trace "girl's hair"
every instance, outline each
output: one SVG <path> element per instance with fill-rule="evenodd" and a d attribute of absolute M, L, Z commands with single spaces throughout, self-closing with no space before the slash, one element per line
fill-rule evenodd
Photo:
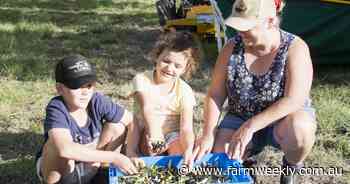
<path fill-rule="evenodd" d="M 172 51 L 177 52 L 184 52 L 186 57 L 187 61 L 186 69 L 184 75 L 183 75 L 185 79 L 191 79 L 192 75 L 197 69 L 199 65 L 202 55 L 199 42 L 198 40 L 192 33 L 183 31 L 170 31 L 172 32 L 167 32 L 161 35 L 158 39 L 154 46 L 149 55 L 151 60 L 156 63 L 157 60 L 164 50 Z"/>

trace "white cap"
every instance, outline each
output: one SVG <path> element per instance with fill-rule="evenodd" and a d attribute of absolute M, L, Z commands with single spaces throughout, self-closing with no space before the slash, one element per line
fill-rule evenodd
<path fill-rule="evenodd" d="M 225 20 L 225 24 L 239 31 L 246 31 L 255 27 L 258 23 L 263 21 L 267 18 L 276 16 L 276 8 L 275 1 L 273 0 L 236 0 L 234 4 L 233 3 L 232 13 L 230 17 Z"/>

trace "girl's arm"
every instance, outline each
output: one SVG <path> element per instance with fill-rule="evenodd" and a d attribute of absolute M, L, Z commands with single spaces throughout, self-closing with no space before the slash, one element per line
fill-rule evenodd
<path fill-rule="evenodd" d="M 150 88 L 152 85 L 148 76 L 150 74 L 147 72 L 144 73 L 136 75 L 133 80 L 133 89 L 135 100 L 137 104 L 140 108 L 139 107 L 140 111 L 139 113 L 141 122 L 138 124 L 142 127 L 139 128 L 145 128 L 147 134 L 150 134 L 152 138 L 163 138 L 161 132 L 154 130 L 159 130 L 159 126 L 157 118 L 151 115 L 155 113 L 151 111 L 153 110 L 152 105 L 154 105 L 153 100 L 154 96 L 149 96 L 155 94 L 150 94 Z"/>
<path fill-rule="evenodd" d="M 149 100 L 147 100 L 147 96 L 144 93 L 140 92 L 136 92 L 136 100 L 139 105 L 141 110 L 141 114 L 143 117 L 143 122 L 145 127 L 147 131 L 146 131 L 150 136 L 150 138 L 163 139 L 164 137 L 162 134 L 161 130 L 159 126 L 158 120 L 155 116 L 151 115 L 155 113 L 151 110 L 154 109 L 150 107 L 152 102 Z"/>
<path fill-rule="evenodd" d="M 134 118 L 134 123 L 129 124 L 127 128 L 128 128 L 127 135 L 127 140 L 126 155 L 129 157 L 138 157 L 140 153 L 139 148 L 140 137 L 141 132 L 141 128 L 139 124 L 138 120 L 135 116 Z"/>
<path fill-rule="evenodd" d="M 191 166 L 193 161 L 192 156 L 193 149 L 195 136 L 194 137 L 193 126 L 193 105 L 195 104 L 189 103 L 185 103 L 181 114 L 180 125 L 180 143 L 183 151 L 184 163 L 190 166 Z"/>
<path fill-rule="evenodd" d="M 127 141 L 126 154 L 131 160 L 135 165 L 137 168 L 141 168 L 145 167 L 145 164 L 143 160 L 139 158 L 140 154 L 140 147 L 139 149 L 140 143 L 140 139 L 142 131 L 141 132 L 142 127 L 140 127 L 139 122 L 137 117 L 134 117 L 134 123 L 128 125 L 127 137 Z"/>

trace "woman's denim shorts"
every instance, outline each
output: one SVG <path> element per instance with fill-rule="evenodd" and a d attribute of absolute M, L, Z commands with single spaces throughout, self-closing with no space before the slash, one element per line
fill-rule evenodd
<path fill-rule="evenodd" d="M 265 145 L 270 145 L 276 148 L 280 149 L 280 145 L 277 142 L 273 134 L 274 128 L 281 120 L 281 119 L 276 121 L 268 126 L 260 130 L 254 134 L 252 139 L 253 149 L 254 152 L 261 152 Z M 240 126 L 249 118 L 243 118 L 239 116 L 229 113 L 227 113 L 224 117 L 220 124 L 219 123 L 218 129 L 224 129 L 222 128 L 236 130 L 240 128 Z M 308 113 L 313 119 L 315 123 L 316 121 L 316 116 L 315 109 L 310 105 L 306 105 L 308 106 L 304 106 L 304 111 Z"/>

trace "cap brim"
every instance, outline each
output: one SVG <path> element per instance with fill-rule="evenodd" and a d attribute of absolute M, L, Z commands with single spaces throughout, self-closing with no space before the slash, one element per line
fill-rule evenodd
<path fill-rule="evenodd" d="M 226 19 L 225 22 L 226 25 L 231 27 L 239 31 L 247 31 L 253 28 L 257 25 L 257 21 L 255 20 L 251 20 L 246 18 L 236 17 L 230 17 Z"/>
<path fill-rule="evenodd" d="M 87 76 L 83 76 L 75 79 L 71 79 L 70 81 L 66 81 L 65 80 L 64 85 L 71 89 L 77 89 L 86 84 L 92 82 L 97 82 L 98 80 L 97 81 L 97 76 L 95 75 L 85 75 Z"/>

